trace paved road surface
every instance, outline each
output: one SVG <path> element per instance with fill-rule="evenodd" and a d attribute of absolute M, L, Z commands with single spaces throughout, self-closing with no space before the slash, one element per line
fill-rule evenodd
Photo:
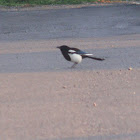
<path fill-rule="evenodd" d="M 51 71 L 55 71 L 55 69 L 61 69 L 59 53 L 56 51 L 47 51 L 48 48 L 55 49 L 56 46 L 64 44 L 64 40 L 75 39 L 76 37 L 78 44 L 71 44 L 72 41 L 67 43 L 69 45 L 74 45 L 74 47 L 82 47 L 88 51 L 96 55 L 106 57 L 113 60 L 111 62 L 105 62 L 101 65 L 99 62 L 96 67 L 93 65 L 92 69 L 102 69 L 103 64 L 105 69 L 127 68 L 130 65 L 135 67 L 139 67 L 140 63 L 134 60 L 139 57 L 139 47 L 132 48 L 133 42 L 130 41 L 126 42 L 127 44 L 132 43 L 126 48 L 106 48 L 95 50 L 97 49 L 92 48 L 97 44 L 91 43 L 89 45 L 94 45 L 88 49 L 88 43 L 83 44 L 86 46 L 82 45 L 81 40 L 87 38 L 91 39 L 94 38 L 109 37 L 123 35 L 134 35 L 140 33 L 140 6 L 134 5 L 115 5 L 113 6 L 104 6 L 86 7 L 74 9 L 49 10 L 37 11 L 6 12 L 1 12 L 0 15 L 1 18 L 0 23 L 0 30 L 1 52 L 7 50 L 14 48 L 16 48 L 11 55 L 10 50 L 9 52 L 0 56 L 0 72 L 28 72 Z M 80 69 L 91 69 L 88 65 L 83 64 Z M 44 50 L 35 52 L 31 50 L 39 48 Z M 127 57 L 127 63 L 125 63 L 121 60 L 125 59 L 126 55 L 131 57 Z M 22 49 L 21 53 L 14 53 L 18 48 L 18 50 Z M 59 62 L 51 60 L 55 56 L 59 61 Z M 113 45 L 117 45 L 118 42 L 113 41 Z M 67 62 L 61 65 L 65 68 Z M 30 52 L 25 48 L 30 47 Z M 117 59 L 119 54 L 122 59 Z M 139 36 L 137 36 L 135 40 L 139 40 Z M 12 42 L 8 44 L 4 42 Z M 54 40 L 49 42 L 44 41 Z M 29 44 L 28 46 L 28 42 L 33 42 Z M 89 40 L 85 41 L 89 43 Z M 113 61 L 114 65 L 111 65 Z M 89 60 L 89 64 L 91 63 Z M 63 40 L 60 42 L 58 41 Z"/>
<path fill-rule="evenodd" d="M 95 140 L 140 140 L 140 86 L 140 5 L 113 5 L 111 6 L 91 6 L 87 7 L 70 9 L 62 9 L 22 11 L 0 11 L 0 139 L 5 140 Z M 55 47 L 63 44 L 67 44 L 71 46 L 80 48 L 97 56 L 107 58 L 102 62 L 86 59 L 74 69 L 67 68 L 73 64 L 66 61 Z M 132 66 L 132 70 L 127 69 Z"/>
<path fill-rule="evenodd" d="M 140 11 L 140 5 L 116 5 L 114 6 L 103 6 L 86 7 L 74 9 L 49 10 L 38 11 L 6 12 L 0 12 L 0 18 L 1 16 L 0 25 L 0 41 L 6 41 L 33 40 L 43 39 L 47 40 L 48 39 L 54 39 L 77 38 L 83 38 L 102 37 L 118 35 L 135 34 L 140 33 L 140 17 L 139 19 Z"/>

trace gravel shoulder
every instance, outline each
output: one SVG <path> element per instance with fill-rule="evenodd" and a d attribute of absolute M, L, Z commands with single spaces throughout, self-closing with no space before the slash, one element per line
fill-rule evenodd
<path fill-rule="evenodd" d="M 122 36 L 97 39 L 65 40 L 54 40 L 35 42 L 17 42 L 0 44 L 3 48 L 1 54 L 7 60 L 7 64 L 3 63 L 3 68 L 1 65 L 1 72 L 0 76 L 1 86 L 0 99 L 1 113 L 0 125 L 1 137 L 2 139 L 25 140 L 45 139 L 46 140 L 93 140 L 91 139 L 100 140 L 116 139 L 123 140 L 140 140 L 140 111 L 139 113 L 140 99 L 139 93 L 140 89 L 140 67 L 139 46 L 140 42 L 138 38 L 140 37 L 139 35 L 131 35 L 129 36 Z M 67 68 L 72 64 L 66 62 L 61 55 L 58 50 L 53 47 L 51 47 L 63 42 L 80 47 L 80 45 L 83 50 L 85 45 L 87 50 L 94 50 L 96 55 L 103 55 L 109 57 L 102 63 L 96 61 L 86 60 L 79 64 L 76 69 L 71 69 Z M 46 52 L 44 56 L 37 54 L 42 52 Z M 47 42 L 48 48 L 44 47 Z M 49 55 L 49 60 L 48 62 L 47 55 Z M 129 66 L 133 69 L 128 70 Z M 8 55 L 14 55 L 9 58 Z M 40 64 L 43 59 L 43 64 Z M 31 60 L 33 56 L 34 61 Z M 109 51 L 113 49 L 115 51 Z M 17 47 L 20 45 L 21 48 Z M 1 58 L 1 63 L 3 62 Z"/>

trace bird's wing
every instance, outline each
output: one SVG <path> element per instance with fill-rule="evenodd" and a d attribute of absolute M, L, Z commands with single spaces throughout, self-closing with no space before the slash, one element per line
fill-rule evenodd
<path fill-rule="evenodd" d="M 76 53 L 81 55 L 84 56 L 90 56 L 94 54 L 90 54 L 86 52 L 79 50 L 81 51 L 77 51 Z"/>
<path fill-rule="evenodd" d="M 73 51 L 75 51 L 75 53 L 80 55 L 83 56 L 90 56 L 94 54 L 90 54 L 88 53 L 83 51 L 76 48 L 72 48 Z"/>
<path fill-rule="evenodd" d="M 78 54 L 82 56 L 90 56 L 94 54 L 90 54 L 79 49 L 75 48 L 70 48 L 68 51 L 68 53 L 73 54 Z"/>

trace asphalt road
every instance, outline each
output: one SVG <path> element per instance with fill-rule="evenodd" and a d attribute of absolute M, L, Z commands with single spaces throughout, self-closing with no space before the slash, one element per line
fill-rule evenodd
<path fill-rule="evenodd" d="M 72 64 L 63 63 L 60 67 L 61 60 L 57 51 L 47 51 L 48 48 L 54 50 L 57 45 L 63 45 L 64 40 L 76 39 L 80 39 L 112 37 L 114 36 L 140 34 L 140 5 L 114 5 L 112 6 L 100 6 L 88 7 L 69 9 L 42 10 L 26 11 L 16 11 L 10 12 L 0 11 L 0 33 L 1 49 L 1 53 L 6 50 L 10 50 L 13 48 L 22 49 L 21 53 L 12 53 L 2 54 L 0 57 L 0 72 L 29 72 L 52 71 L 59 70 L 62 66 L 67 67 Z M 109 61 L 102 64 L 98 63 L 96 67 L 93 65 L 92 69 L 103 69 L 100 67 L 104 65 L 104 69 L 113 69 L 126 68 L 130 66 L 139 67 L 140 65 L 138 57 L 140 52 L 138 47 L 132 48 L 130 46 L 126 48 L 104 48 L 104 50 L 97 50 L 92 47 L 88 48 L 88 43 L 85 43 L 86 47 L 82 48 L 96 55 L 114 60 L 114 66 Z M 127 58 L 128 59 L 126 64 L 120 59 L 116 58 L 119 53 L 123 60 L 127 55 L 132 56 Z M 86 61 L 81 69 L 89 69 L 89 66 L 84 66 L 91 63 Z M 34 47 L 30 47 L 30 53 L 26 48 L 31 46 L 27 43 L 31 41 Z M 54 55 L 58 59 L 60 63 L 54 60 L 53 65 L 51 62 Z M 32 50 L 38 47 L 42 47 L 43 51 L 34 51 Z M 74 45 L 74 47 L 81 47 L 80 41 L 78 45 L 70 43 L 66 45 Z M 48 41 L 55 39 L 53 42 L 45 42 L 41 43 L 40 40 Z M 5 46 L 4 42 L 10 42 L 11 45 Z M 14 44 L 14 42 L 18 42 L 18 44 Z M 133 61 L 137 58 L 138 61 Z M 22 43 L 26 41 L 26 44 Z M 84 42 L 90 42 L 89 40 Z M 21 48 L 17 47 L 21 45 Z M 135 53 L 135 56 L 131 55 Z M 136 39 L 140 38 L 138 36 Z M 123 52 L 128 52 L 127 54 Z M 131 45 L 133 46 L 133 42 Z M 63 40 L 60 42 L 58 41 Z M 42 44 L 42 46 L 39 45 Z"/>
<path fill-rule="evenodd" d="M 92 6 L 77 8 L 69 8 L 45 10 L 21 10 L 17 11 L 13 10 L 0 10 L 0 139 L 5 140 L 140 140 L 140 113 L 139 109 L 140 105 L 140 19 L 140 5 L 115 4 L 106 6 Z M 73 64 L 65 61 L 59 50 L 56 49 L 56 46 L 64 44 L 69 45 L 73 47 L 77 47 L 93 54 L 98 57 L 103 57 L 107 60 L 100 62 L 86 59 L 74 69 L 68 68 Z M 132 70 L 128 70 L 131 66 Z"/>
<path fill-rule="evenodd" d="M 115 5 L 113 6 L 101 6 L 87 7 L 71 9 L 51 10 L 26 11 L 16 12 L 0 12 L 0 41 L 15 41 L 24 40 L 53 39 L 77 38 L 83 38 L 102 37 L 118 35 L 136 34 L 140 32 L 140 17 L 139 19 L 140 11 L 140 5 Z"/>

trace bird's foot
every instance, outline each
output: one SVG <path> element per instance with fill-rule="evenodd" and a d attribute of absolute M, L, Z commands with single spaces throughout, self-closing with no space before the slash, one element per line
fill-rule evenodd
<path fill-rule="evenodd" d="M 71 68 L 75 68 L 75 67 L 77 64 L 78 63 L 74 63 L 71 67 Z"/>

